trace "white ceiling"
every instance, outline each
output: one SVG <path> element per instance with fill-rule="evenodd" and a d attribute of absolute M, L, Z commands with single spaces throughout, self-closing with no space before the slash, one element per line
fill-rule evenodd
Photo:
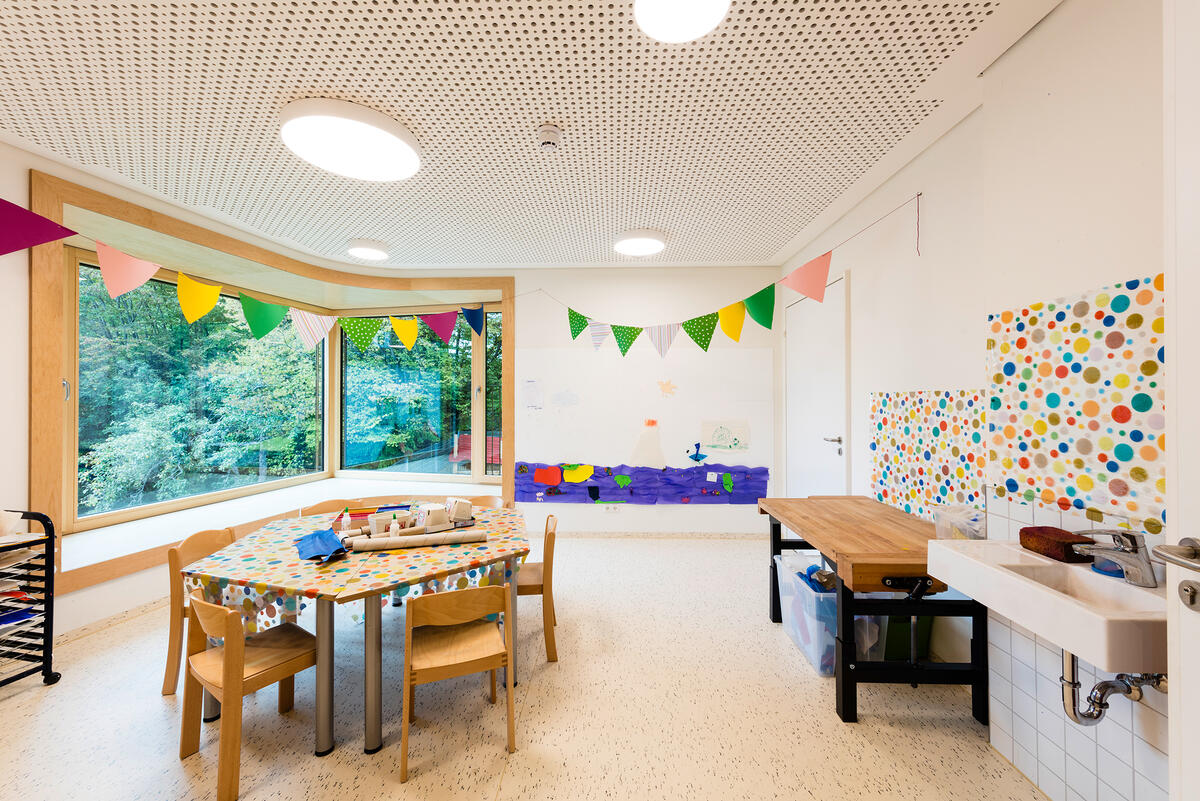
<path fill-rule="evenodd" d="M 630 2 L 399 2 L 392 0 L 188 2 L 80 2 L 9 0 L 0 19 L 0 130 L 74 163 L 119 174 L 157 194 L 310 254 L 342 261 L 347 239 L 366 236 L 393 244 L 392 266 L 433 267 L 637 264 L 777 265 L 795 250 L 793 239 L 937 109 L 942 100 L 922 91 L 936 70 L 999 14 L 999 2 L 790 2 L 786 0 L 738 0 L 718 30 L 695 43 L 665 46 L 644 36 L 634 21 Z M 292 99 L 323 96 L 359 102 L 396 117 L 417 136 L 423 151 L 423 169 L 407 182 L 379 185 L 335 177 L 298 160 L 278 141 L 276 115 Z M 668 248 L 651 259 L 625 260 L 610 248 L 615 233 L 645 226 L 667 232 Z M 559 153 L 540 153 L 534 132 L 546 121 L 560 125 L 565 135 Z"/>

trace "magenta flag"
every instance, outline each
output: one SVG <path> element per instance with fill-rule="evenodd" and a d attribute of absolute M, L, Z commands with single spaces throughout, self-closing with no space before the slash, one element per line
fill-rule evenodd
<path fill-rule="evenodd" d="M 2 255 L 71 236 L 75 232 L 9 201 L 0 199 L 0 255 Z"/>
<path fill-rule="evenodd" d="M 449 344 L 450 338 L 457 323 L 459 313 L 458 309 L 451 311 L 439 313 L 418 315 L 421 320 L 442 339 L 445 343 Z"/>

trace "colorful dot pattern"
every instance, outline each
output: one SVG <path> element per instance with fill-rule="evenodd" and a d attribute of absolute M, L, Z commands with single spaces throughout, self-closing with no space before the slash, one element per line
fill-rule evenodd
<path fill-rule="evenodd" d="M 285 614 L 296 613 L 305 607 L 304 600 L 319 599 L 337 600 L 339 595 L 383 592 L 394 589 L 409 595 L 505 581 L 504 560 L 529 555 L 524 518 L 518 510 L 475 508 L 476 526 L 487 531 L 488 541 L 482 542 L 349 554 L 345 558 L 325 564 L 299 559 L 295 541 L 314 531 L 330 527 L 337 513 L 275 521 L 229 546 L 190 565 L 182 570 L 188 592 L 201 587 L 207 600 L 242 610 L 246 631 L 252 633 L 279 622 Z"/>
<path fill-rule="evenodd" d="M 682 325 L 683 329 L 705 353 L 708 349 L 719 318 L 717 311 L 709 314 L 687 320 Z"/>
<path fill-rule="evenodd" d="M 571 334 L 573 340 L 577 338 L 582 331 L 588 326 L 588 318 L 573 309 L 568 308 L 568 317 Z"/>
<path fill-rule="evenodd" d="M 1089 516 L 1116 514 L 1155 534 L 1161 531 L 1165 518 L 1164 278 L 1160 276 L 1132 280 L 1079 296 L 989 315 L 988 353 L 991 388 L 987 416 L 988 480 L 1019 499 L 1086 511 Z"/>
<path fill-rule="evenodd" d="M 951 390 L 871 393 L 872 464 L 871 483 L 877 500 L 930 520 L 937 506 L 947 504 L 983 505 L 984 469 L 985 405 L 983 391 Z"/>
<path fill-rule="evenodd" d="M 640 327 L 616 325 L 612 325 L 611 328 L 620 350 L 622 356 L 626 355 L 629 349 L 644 329 Z"/>
<path fill-rule="evenodd" d="M 360 351 L 366 351 L 371 345 L 376 335 L 383 324 L 383 320 L 376 318 L 340 318 L 339 322 L 348 339 L 356 345 Z"/>

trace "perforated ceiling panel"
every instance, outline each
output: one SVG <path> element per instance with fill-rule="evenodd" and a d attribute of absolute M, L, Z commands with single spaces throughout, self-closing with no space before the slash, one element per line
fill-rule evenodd
<path fill-rule="evenodd" d="M 805 2 L 738 0 L 718 30 L 695 43 L 667 46 L 646 38 L 633 19 L 631 2 L 474 3 L 361 0 L 218 2 L 75 2 L 24 0 L 0 5 L 0 128 L 80 163 L 108 168 L 187 206 L 221 213 L 274 240 L 343 261 L 347 239 L 363 236 L 390 242 L 393 265 L 498 265 L 622 263 L 611 247 L 613 235 L 633 227 L 665 230 L 669 247 L 649 262 L 762 264 L 937 107 L 937 100 L 916 98 L 918 87 L 997 9 L 997 2 Z M 333 97 L 365 104 L 403 121 L 422 144 L 423 169 L 405 183 L 380 185 L 338 178 L 297 160 L 277 138 L 277 114 L 287 102 L 302 97 Z M 537 150 L 535 132 L 546 121 L 561 125 L 564 145 L 554 154 Z"/>

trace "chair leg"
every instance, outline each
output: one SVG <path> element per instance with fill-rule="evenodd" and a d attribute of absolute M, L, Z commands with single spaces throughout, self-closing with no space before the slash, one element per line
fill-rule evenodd
<path fill-rule="evenodd" d="M 280 680 L 278 684 L 278 710 L 280 714 L 286 713 L 292 709 L 294 705 L 294 689 L 295 679 L 294 675 Z"/>
<path fill-rule="evenodd" d="M 507 711 L 508 745 L 508 752 L 512 753 L 516 751 L 515 740 L 514 695 L 513 678 L 513 672 L 510 665 L 505 667 L 506 685 Z"/>
<path fill-rule="evenodd" d="M 218 801 L 234 801 L 238 798 L 240 767 L 242 704 L 242 698 L 224 698 L 220 728 L 218 768 Z"/>
<path fill-rule="evenodd" d="M 173 695 L 176 691 L 180 668 L 183 646 L 183 630 L 184 622 L 182 616 L 172 609 L 169 627 L 169 636 L 167 658 L 162 688 L 162 695 Z"/>
<path fill-rule="evenodd" d="M 185 758 L 197 752 L 200 744 L 203 695 L 203 689 L 199 682 L 189 671 L 185 671 L 183 693 L 180 744 L 180 759 Z"/>
<path fill-rule="evenodd" d="M 407 700 L 408 712 L 408 719 L 410 722 L 415 721 L 415 685 L 411 684 L 409 686 L 406 702 Z"/>
<path fill-rule="evenodd" d="M 490 703 L 495 704 L 497 699 L 496 688 L 496 669 L 489 670 L 490 676 Z"/>
<path fill-rule="evenodd" d="M 544 635 L 547 658 L 548 662 L 556 662 L 558 659 L 556 646 L 553 601 L 551 596 L 543 596 L 543 617 Z"/>
<path fill-rule="evenodd" d="M 409 740 L 410 718 L 412 707 L 412 687 L 407 678 L 405 682 L 406 686 L 405 698 L 409 708 L 402 717 L 401 757 L 400 770 L 400 780 L 402 783 L 408 781 L 408 750 Z"/>

